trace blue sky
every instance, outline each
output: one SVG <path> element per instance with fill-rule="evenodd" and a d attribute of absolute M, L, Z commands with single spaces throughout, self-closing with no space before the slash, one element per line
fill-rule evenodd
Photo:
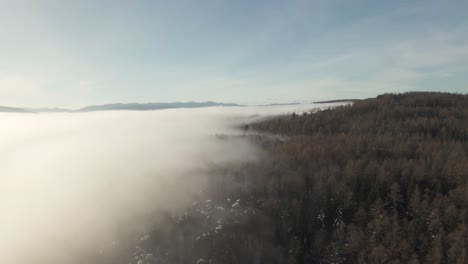
<path fill-rule="evenodd" d="M 43 107 L 80 107 L 84 105 L 117 102 L 204 101 L 208 100 L 254 104 L 374 96 L 382 93 L 421 90 L 468 92 L 468 1 L 442 1 L 308 0 L 229 1 L 215 0 L 134 1 L 106 0 L 0 0 L 0 105 Z"/>

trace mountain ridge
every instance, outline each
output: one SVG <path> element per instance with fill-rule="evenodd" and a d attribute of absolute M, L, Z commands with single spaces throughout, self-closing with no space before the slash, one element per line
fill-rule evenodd
<path fill-rule="evenodd" d="M 0 106 L 0 112 L 9 113 L 32 113 L 32 112 L 25 109 L 21 108 L 12 107 Z"/>
<path fill-rule="evenodd" d="M 111 111 L 116 111 L 120 110 L 125 111 L 147 111 L 168 109 L 187 108 L 200 108 L 220 106 L 227 107 L 239 107 L 244 105 L 232 103 L 220 103 L 211 101 L 199 102 L 195 102 L 191 101 L 189 102 L 170 102 L 148 103 L 115 103 L 96 105 L 91 105 L 77 109 L 57 108 L 45 108 L 13 107 L 0 106 L 0 112 L 4 112 L 31 113 L 38 113 L 81 112 Z"/>
<path fill-rule="evenodd" d="M 242 105 L 230 103 L 220 103 L 209 101 L 204 102 L 188 102 L 150 103 L 118 103 L 98 105 L 93 105 L 81 108 L 76 111 L 80 112 L 101 111 L 124 110 L 144 111 L 157 110 L 167 109 L 184 108 L 198 108 L 220 106 L 232 107 L 235 106 L 242 106 Z"/>

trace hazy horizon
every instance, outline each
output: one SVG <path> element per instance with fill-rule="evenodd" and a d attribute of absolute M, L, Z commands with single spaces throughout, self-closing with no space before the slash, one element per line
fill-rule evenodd
<path fill-rule="evenodd" d="M 163 102 L 119 102 L 107 103 L 95 105 L 84 105 L 80 107 L 76 108 L 70 108 L 50 106 L 37 107 L 21 106 L 17 106 L 1 105 L 0 107 L 14 108 L 18 109 L 29 110 L 40 110 L 44 109 L 53 110 L 69 110 L 75 112 L 86 108 L 92 106 L 101 106 L 124 105 L 128 106 L 137 105 L 149 105 L 153 104 L 157 105 L 159 104 L 164 105 L 166 104 L 170 106 L 172 104 L 187 104 L 188 107 L 181 106 L 162 108 L 158 108 L 147 110 L 136 110 L 139 111 L 152 111 L 170 109 L 187 108 L 191 109 L 211 107 L 260 107 L 277 106 L 300 105 L 304 105 L 308 107 L 317 107 L 324 102 L 328 104 L 328 101 L 342 101 L 358 99 L 365 99 L 363 98 L 329 98 L 331 99 L 321 100 L 301 101 L 297 100 L 286 102 L 267 103 L 261 104 L 255 104 L 251 105 L 241 104 L 234 102 L 225 102 L 203 101 L 185 101 Z M 212 103 L 215 105 L 209 106 L 202 105 L 205 103 Z M 121 110 L 114 110 L 117 111 L 126 111 L 124 110 L 133 111 L 130 109 L 123 109 Z M 199 104 L 199 106 L 193 106 L 190 104 Z"/>
<path fill-rule="evenodd" d="M 442 1 L 325 1 L 189 1 L 106 1 L 0 0 L 0 57 L 0 105 L 15 107 L 50 107 L 71 108 L 117 102 L 217 101 L 252 105 L 287 102 L 372 97 L 385 92 L 430 91 L 467 92 L 468 47 L 468 23 L 466 19 L 467 2 L 458 0 Z"/>

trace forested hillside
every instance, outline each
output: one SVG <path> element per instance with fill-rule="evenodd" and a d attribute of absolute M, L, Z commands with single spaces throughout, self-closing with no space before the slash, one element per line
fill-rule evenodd
<path fill-rule="evenodd" d="M 137 249 L 126 263 L 321 263 L 468 263 L 468 96 L 442 93 L 408 93 L 404 94 L 386 94 L 373 99 L 357 101 L 353 104 L 311 114 L 293 114 L 249 125 L 247 134 L 255 144 L 260 144 L 267 154 L 261 162 L 213 169 L 210 187 L 199 194 L 191 208 L 180 216 L 167 215 L 162 226 L 143 239 L 139 239 Z M 281 141 L 266 137 L 262 133 L 282 134 Z"/>

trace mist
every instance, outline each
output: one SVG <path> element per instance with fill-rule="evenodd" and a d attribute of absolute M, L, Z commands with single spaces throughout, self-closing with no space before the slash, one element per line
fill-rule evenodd
<path fill-rule="evenodd" d="M 247 107 L 191 109 L 179 109 L 143 112 L 110 112 L 51 114 L 0 114 L 0 235 L 0 263 L 79 263 L 87 255 L 99 254 L 102 248 L 124 236 L 143 232 L 148 225 L 156 223 L 158 214 L 165 212 L 176 212 L 191 203 L 192 196 L 200 191 L 205 183 L 203 174 L 212 166 L 226 163 L 254 161 L 261 156 L 261 151 L 241 137 L 234 137 L 228 140 L 221 140 L 214 135 L 221 134 L 240 134 L 236 127 L 244 123 L 270 115 L 310 109 L 310 104 L 284 107 Z"/>

